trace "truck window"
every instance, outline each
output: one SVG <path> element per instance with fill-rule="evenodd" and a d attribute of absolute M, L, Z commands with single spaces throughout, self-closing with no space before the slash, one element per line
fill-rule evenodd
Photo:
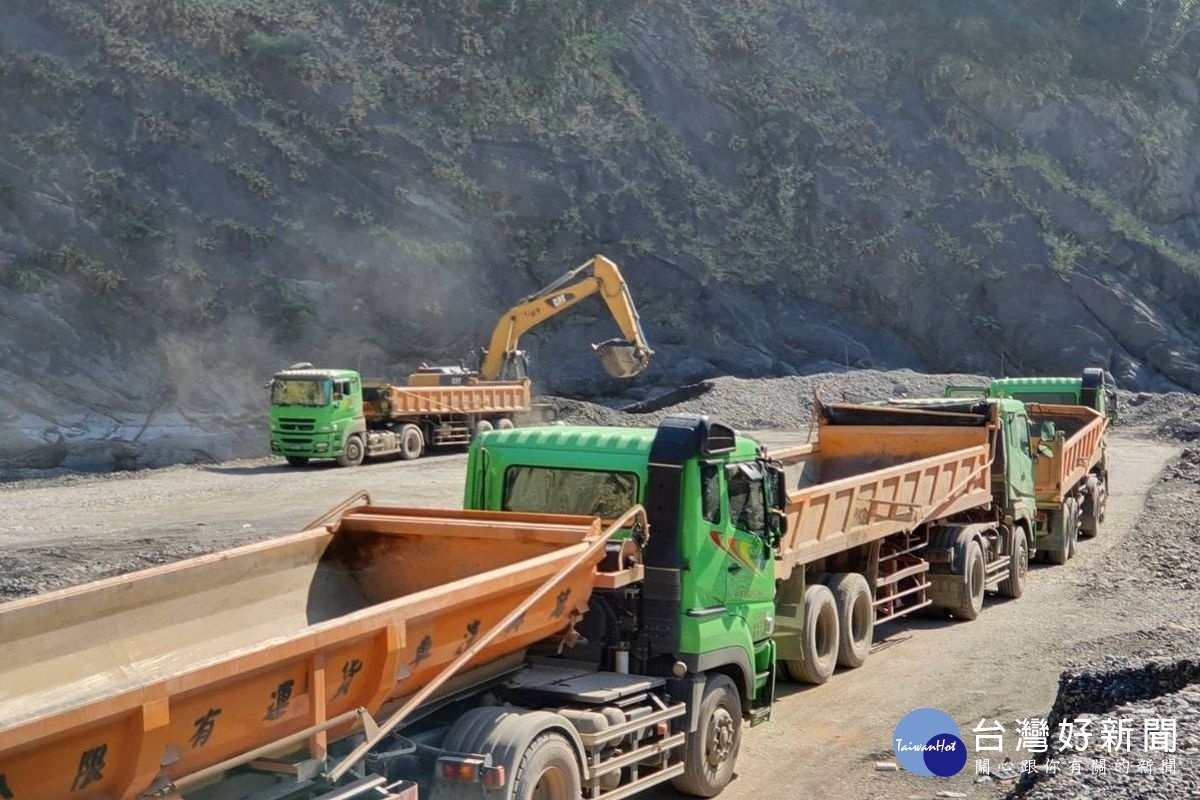
<path fill-rule="evenodd" d="M 739 464 L 727 467 L 726 476 L 729 498 L 730 519 L 738 529 L 760 535 L 765 534 L 765 522 L 766 512 L 764 500 L 761 474 L 753 464 Z"/>
<path fill-rule="evenodd" d="M 638 502 L 638 478 L 631 473 L 525 466 L 511 466 L 506 470 L 502 509 L 508 511 L 578 514 L 613 520 Z"/>
<path fill-rule="evenodd" d="M 1014 414 L 1011 417 L 1011 427 L 1018 446 L 1023 452 L 1032 454 L 1030 435 L 1027 416 Z"/>
<path fill-rule="evenodd" d="M 1043 391 L 1041 392 L 1012 392 L 1009 396 L 1024 403 L 1038 403 L 1068 405 L 1074 405 L 1079 403 L 1078 395 L 1071 392 L 1063 392 Z"/>
<path fill-rule="evenodd" d="M 721 490 L 719 476 L 719 465 L 711 463 L 702 463 L 700 467 L 702 506 L 702 515 L 705 520 L 714 524 L 719 524 L 721 520 Z"/>
<path fill-rule="evenodd" d="M 329 401 L 329 381 L 308 379 L 274 379 L 272 386 L 272 404 L 277 405 L 285 405 L 318 407 L 326 405 Z"/>

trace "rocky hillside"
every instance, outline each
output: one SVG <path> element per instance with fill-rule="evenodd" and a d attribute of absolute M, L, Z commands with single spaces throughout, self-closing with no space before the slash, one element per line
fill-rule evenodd
<path fill-rule="evenodd" d="M 784 375 L 842 364 L 985 373 L 1067 371 L 1102 363 L 1128 388 L 1200 388 L 1200 137 L 1194 126 L 1200 102 L 1200 11 L 1191 0 L 747 0 L 705 4 L 660 0 L 6 0 L 0 8 L 0 458 L 10 465 L 124 466 L 264 451 L 262 380 L 277 366 L 304 359 L 393 377 L 422 359 L 456 359 L 481 342 L 500 310 L 598 250 L 623 264 L 659 358 L 631 385 L 613 386 L 582 346 L 613 333 L 598 303 L 549 325 L 530 341 L 543 391 L 635 397 L 716 374 Z"/>

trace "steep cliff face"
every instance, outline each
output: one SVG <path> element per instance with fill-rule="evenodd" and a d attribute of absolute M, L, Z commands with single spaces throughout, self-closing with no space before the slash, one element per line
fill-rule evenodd
<path fill-rule="evenodd" d="M 544 391 L 633 396 L 716 374 L 776 375 L 840 364 L 989 372 L 1074 371 L 1087 364 L 1106 364 L 1127 387 L 1200 387 L 1200 228 L 1196 202 L 1199 13 L 1183 0 L 1040 2 L 1033 0 L 749 0 L 727 3 L 555 0 L 9 0 L 0 10 L 0 458 L 10 464 L 122 466 L 262 452 L 263 380 L 278 366 L 304 359 L 394 377 L 420 360 L 457 359 L 479 345 L 502 308 L 598 251 L 625 269 L 659 359 L 631 385 L 609 382 L 582 345 L 613 333 L 597 302 L 548 326 L 528 341 Z"/>

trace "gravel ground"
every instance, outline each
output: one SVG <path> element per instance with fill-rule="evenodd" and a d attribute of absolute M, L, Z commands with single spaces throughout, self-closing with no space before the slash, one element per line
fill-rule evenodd
<path fill-rule="evenodd" d="M 1173 621 L 1129 634 L 1094 639 L 1072 653 L 1072 666 L 1061 675 L 1058 693 L 1048 718 L 1052 733 L 1061 721 L 1091 720 L 1092 731 L 1101 731 L 1106 721 L 1127 722 L 1132 731 L 1130 752 L 1109 752 L 1096 740 L 1082 753 L 1054 748 L 1036 776 L 1014 790 L 1010 797 L 1037 800 L 1092 798 L 1096 800 L 1169 800 L 1200 797 L 1200 597 L 1197 593 L 1200 564 L 1200 448 L 1187 448 L 1164 471 L 1149 496 L 1140 521 L 1121 547 L 1110 550 L 1079 585 L 1086 594 L 1110 596 L 1117 593 L 1135 599 L 1144 611 L 1161 616 L 1165 608 Z M 1145 751 L 1145 720 L 1170 720 L 1175 726 L 1175 752 Z M 1080 762 L 1078 773 L 1068 768 L 1073 759 Z M 1050 764 L 1059 765 L 1056 773 L 1047 770 Z"/>

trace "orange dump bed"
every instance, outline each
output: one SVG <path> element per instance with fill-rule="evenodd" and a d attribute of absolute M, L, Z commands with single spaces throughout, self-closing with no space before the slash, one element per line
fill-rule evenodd
<path fill-rule="evenodd" d="M 135 797 L 158 779 L 178 780 L 232 757 L 275 744 L 283 752 L 308 744 L 315 749 L 353 729 L 359 706 L 375 714 L 388 700 L 411 694 L 425 684 L 562 569 L 566 576 L 471 659 L 468 668 L 523 650 L 532 643 L 563 631 L 591 594 L 594 569 L 603 555 L 600 521 L 573 516 L 406 509 L 367 505 L 347 510 L 331 525 L 125 576 L 0 605 L 0 788 L 19 800 Z"/>
<path fill-rule="evenodd" d="M 495 381 L 461 385 L 433 386 L 405 386 L 389 384 L 374 384 L 364 387 L 364 415 L 368 422 L 384 421 L 430 415 L 507 415 L 529 412 L 532 400 L 529 380 L 514 381 Z"/>
<path fill-rule="evenodd" d="M 780 544 L 780 578 L 786 578 L 793 568 L 913 528 L 924 522 L 992 503 L 990 424 L 955 426 L 905 424 L 905 415 L 928 414 L 889 407 L 834 405 L 825 407 L 819 419 L 819 442 L 770 453 L 783 464 L 788 483 L 787 530 Z M 833 423 L 824 411 L 860 424 Z"/>
<path fill-rule="evenodd" d="M 1108 425 L 1107 418 L 1092 408 L 1077 405 L 1027 404 L 1027 411 L 1032 422 L 1032 440 L 1035 451 L 1043 445 L 1050 447 L 1052 456 L 1038 455 L 1034 465 L 1034 489 L 1038 506 L 1056 507 L 1062 503 L 1064 495 L 1080 482 L 1102 460 L 1104 453 L 1104 440 Z M 1053 423 L 1054 435 L 1050 438 L 1040 438 L 1039 432 L 1049 433 L 1044 423 Z"/>

